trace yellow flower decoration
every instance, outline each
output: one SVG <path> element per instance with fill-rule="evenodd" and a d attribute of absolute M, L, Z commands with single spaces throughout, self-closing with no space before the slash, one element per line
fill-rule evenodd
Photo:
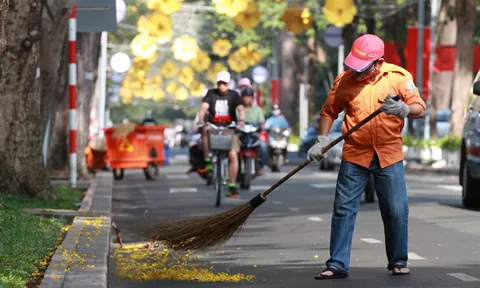
<path fill-rule="evenodd" d="M 178 77 L 178 81 L 183 84 L 188 85 L 194 80 L 194 75 L 195 73 L 191 67 L 185 66 L 180 69 Z"/>
<path fill-rule="evenodd" d="M 148 79 L 148 83 L 156 86 L 161 86 L 163 82 L 163 80 L 161 76 L 157 75 L 155 75 Z"/>
<path fill-rule="evenodd" d="M 131 98 L 133 95 L 132 96 L 132 92 L 129 88 L 125 87 L 122 86 L 119 90 L 119 96 L 122 98 Z"/>
<path fill-rule="evenodd" d="M 197 54 L 197 56 L 189 62 L 193 69 L 198 72 L 202 72 L 208 69 L 209 65 L 210 67 L 211 60 L 207 52 L 201 51 L 200 50 Z"/>
<path fill-rule="evenodd" d="M 165 92 L 161 89 L 157 89 L 153 91 L 153 101 L 158 101 L 162 100 L 165 96 Z"/>
<path fill-rule="evenodd" d="M 188 99 L 189 94 L 188 90 L 184 87 L 179 87 L 175 92 L 175 96 L 177 100 L 182 101 Z"/>
<path fill-rule="evenodd" d="M 143 99 L 148 100 L 153 98 L 153 92 L 155 89 L 156 88 L 152 85 L 151 84 L 144 86 L 144 91 L 143 95 L 141 95 Z"/>
<path fill-rule="evenodd" d="M 216 13 L 220 14 L 224 14 L 232 18 L 236 16 L 241 12 L 245 11 L 247 9 L 249 1 L 251 0 L 213 0 L 213 5 L 214 3 Z"/>
<path fill-rule="evenodd" d="M 221 57 L 224 57 L 228 55 L 232 47 L 232 43 L 227 39 L 216 39 L 212 44 L 212 49 L 213 53 Z"/>
<path fill-rule="evenodd" d="M 355 5 L 353 0 L 326 0 L 322 11 L 326 17 L 328 22 L 338 27 L 342 27 L 349 24 L 353 22 L 354 17 L 357 13 L 357 9 Z"/>
<path fill-rule="evenodd" d="M 167 15 L 170 15 L 175 12 L 180 11 L 182 6 L 183 0 L 148 0 L 147 5 L 149 9 L 157 11 Z"/>
<path fill-rule="evenodd" d="M 173 36 L 172 24 L 170 16 L 168 16 L 159 12 L 150 15 L 148 18 L 144 16 L 140 16 L 140 17 L 137 23 L 137 32 L 148 35 L 154 37 L 159 45 L 169 42 Z"/>
<path fill-rule="evenodd" d="M 186 62 L 188 62 L 193 59 L 196 58 L 198 51 L 200 50 L 197 43 L 195 39 L 187 35 L 183 35 L 182 37 L 176 39 L 173 44 L 172 49 L 174 53 L 174 58 L 181 61 Z"/>
<path fill-rule="evenodd" d="M 291 32 L 295 34 L 299 34 L 312 27 L 312 16 L 308 8 L 299 3 L 293 3 L 286 8 L 282 17 L 282 19 L 286 24 L 286 29 Z"/>
<path fill-rule="evenodd" d="M 121 99 L 122 104 L 130 104 L 132 101 L 132 97 L 126 97 Z"/>
<path fill-rule="evenodd" d="M 231 70 L 235 72 L 242 72 L 248 69 L 249 66 L 248 65 L 245 60 L 245 56 L 242 56 L 242 54 L 239 49 L 236 52 L 230 55 L 227 61 L 228 64 Z"/>
<path fill-rule="evenodd" d="M 191 92 L 192 96 L 197 97 L 203 96 L 202 95 L 203 93 L 206 88 L 206 86 L 202 83 L 198 81 L 193 81 L 189 86 L 189 88 Z"/>
<path fill-rule="evenodd" d="M 258 24 L 261 13 L 259 11 L 259 7 L 257 3 L 255 2 L 249 2 L 248 5 L 247 9 L 239 13 L 238 14 L 238 15 L 233 18 L 233 23 L 238 26 L 244 29 L 250 29 L 255 28 Z"/>
<path fill-rule="evenodd" d="M 133 54 L 141 59 L 147 59 L 151 58 L 155 56 L 157 51 L 157 43 L 155 42 L 155 38 L 143 34 L 139 34 L 132 40 L 131 45 L 132 52 Z"/>
<path fill-rule="evenodd" d="M 178 86 L 177 82 L 171 81 L 173 82 L 171 82 L 167 85 L 166 89 L 169 94 L 174 94 L 178 87 Z"/>
<path fill-rule="evenodd" d="M 170 60 L 168 60 L 164 62 L 160 68 L 161 75 L 166 78 L 171 78 L 177 75 L 178 71 L 178 68 L 176 64 L 172 61 Z"/>
<path fill-rule="evenodd" d="M 207 80 L 211 82 L 212 83 L 216 83 L 217 74 L 221 71 L 228 71 L 228 69 L 224 64 L 220 63 L 215 63 L 214 65 L 210 67 L 207 71 Z"/>

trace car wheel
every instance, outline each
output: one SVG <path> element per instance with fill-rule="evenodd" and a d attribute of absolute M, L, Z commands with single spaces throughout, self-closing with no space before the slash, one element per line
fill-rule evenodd
<path fill-rule="evenodd" d="M 480 208 L 480 194 L 478 190 L 478 186 L 480 186 L 480 180 L 472 177 L 469 172 L 468 168 L 467 161 L 465 161 L 463 169 L 463 183 L 462 196 L 462 200 L 464 207 L 469 208 Z M 477 192 L 474 191 L 475 187 L 477 187 Z"/>

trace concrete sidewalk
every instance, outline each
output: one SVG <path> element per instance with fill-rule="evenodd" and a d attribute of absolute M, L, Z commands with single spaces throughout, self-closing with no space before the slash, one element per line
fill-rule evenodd
<path fill-rule="evenodd" d="M 76 216 L 62 244 L 58 248 L 52 258 L 40 287 L 54 287 L 58 288 L 81 287 L 107 287 L 108 259 L 110 244 L 112 199 L 113 177 L 111 172 L 99 172 L 90 185 L 87 194 L 84 198 L 79 212 L 84 215 Z"/>

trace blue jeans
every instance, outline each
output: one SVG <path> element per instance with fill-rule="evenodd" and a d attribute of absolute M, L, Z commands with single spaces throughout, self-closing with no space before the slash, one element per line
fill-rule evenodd
<path fill-rule="evenodd" d="M 350 262 L 350 253 L 356 215 L 360 205 L 360 199 L 365 190 L 369 174 L 373 173 L 375 180 L 375 186 L 384 227 L 386 252 L 388 261 L 387 269 L 392 270 L 393 264 L 406 264 L 408 257 L 408 199 L 404 175 L 404 166 L 402 161 L 381 169 L 377 157 L 373 156 L 369 169 L 349 162 L 342 161 L 338 175 L 331 226 L 330 251 L 330 259 L 326 262 L 326 266 L 334 266 L 347 273 Z"/>
<path fill-rule="evenodd" d="M 260 168 L 262 168 L 266 165 L 267 159 L 267 144 L 264 142 L 260 140 L 260 153 L 259 157 L 260 159 L 259 164 Z"/>

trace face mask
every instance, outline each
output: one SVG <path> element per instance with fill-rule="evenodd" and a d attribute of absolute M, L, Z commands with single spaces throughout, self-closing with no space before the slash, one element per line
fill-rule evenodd
<path fill-rule="evenodd" d="M 374 62 L 368 69 L 362 72 L 355 72 L 355 77 L 358 82 L 362 82 L 374 77 L 376 77 L 380 72 L 379 68 L 378 67 L 377 62 Z"/>

